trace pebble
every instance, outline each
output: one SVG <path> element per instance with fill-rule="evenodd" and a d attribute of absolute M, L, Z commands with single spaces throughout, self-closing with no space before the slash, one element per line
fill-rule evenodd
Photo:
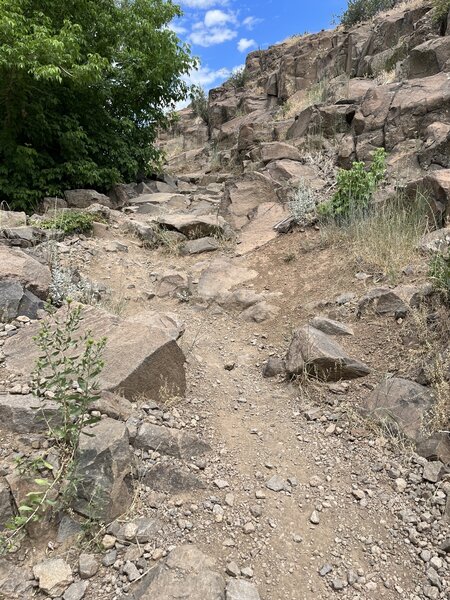
<path fill-rule="evenodd" d="M 319 514 L 315 509 L 311 514 L 309 519 L 311 523 L 317 525 L 320 523 L 320 519 Z"/>

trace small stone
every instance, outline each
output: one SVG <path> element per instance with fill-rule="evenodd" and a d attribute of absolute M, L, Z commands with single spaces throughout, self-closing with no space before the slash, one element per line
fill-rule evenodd
<path fill-rule="evenodd" d="M 235 562 L 232 562 L 228 563 L 225 570 L 228 575 L 232 577 L 238 577 L 240 574 L 240 569 L 236 563 Z"/>
<path fill-rule="evenodd" d="M 256 490 L 255 493 L 255 497 L 258 499 L 265 499 L 266 497 L 266 495 L 264 491 L 262 490 Z"/>
<path fill-rule="evenodd" d="M 320 523 L 320 519 L 319 514 L 315 509 L 311 514 L 309 519 L 311 523 L 317 525 Z"/>
<path fill-rule="evenodd" d="M 303 542 L 303 537 L 298 534 L 294 534 L 293 533 L 292 538 L 295 543 L 299 543 Z"/>
<path fill-rule="evenodd" d="M 397 492 L 402 493 L 406 490 L 407 486 L 407 482 L 405 479 L 401 478 L 397 478 L 395 481 L 395 488 Z"/>
<path fill-rule="evenodd" d="M 232 507 L 234 506 L 234 503 L 235 499 L 233 494 L 231 493 L 227 493 L 225 497 L 225 504 L 227 504 L 227 506 Z"/>
<path fill-rule="evenodd" d="M 282 478 L 278 475 L 274 475 L 265 484 L 268 489 L 275 492 L 279 492 L 286 489 L 287 482 Z"/>
<path fill-rule="evenodd" d="M 252 568 L 250 567 L 245 567 L 241 569 L 241 575 L 246 578 L 249 579 L 253 578 L 254 572 Z"/>
<path fill-rule="evenodd" d="M 243 532 L 246 534 L 250 534 L 254 532 L 255 530 L 255 526 L 252 522 L 248 522 L 244 525 L 243 530 Z"/>
<path fill-rule="evenodd" d="M 117 540 L 116 539 L 113 535 L 106 534 L 103 538 L 102 541 L 102 545 L 105 550 L 113 549 L 115 545 Z"/>
<path fill-rule="evenodd" d="M 164 555 L 164 550 L 161 548 L 157 548 L 152 552 L 151 556 L 152 560 L 157 561 L 161 559 Z"/>
<path fill-rule="evenodd" d="M 82 600 L 89 585 L 88 581 L 80 581 L 70 585 L 65 592 L 63 596 L 63 600 Z"/>
<path fill-rule="evenodd" d="M 217 488 L 218 488 L 221 490 L 229 487 L 229 483 L 225 480 L 221 479 L 217 479 L 213 481 Z"/>
<path fill-rule="evenodd" d="M 364 499 L 365 498 L 365 494 L 364 491 L 357 489 L 352 491 L 352 494 L 356 500 L 360 501 Z"/>
<path fill-rule="evenodd" d="M 126 523 L 124 527 L 123 528 L 122 533 L 125 540 L 130 541 L 134 540 L 138 531 L 138 526 L 136 523 L 130 522 L 131 523 Z"/>
<path fill-rule="evenodd" d="M 108 567 L 113 565 L 117 559 L 117 551 L 114 549 L 107 551 L 103 557 L 102 562 L 103 566 Z"/>
<path fill-rule="evenodd" d="M 86 554 L 82 553 L 79 557 L 79 572 L 81 579 L 88 579 L 94 576 L 98 572 L 99 565 L 94 555 L 90 554 Z"/>
<path fill-rule="evenodd" d="M 34 577 L 39 581 L 39 588 L 47 594 L 54 598 L 61 595 L 73 581 L 73 578 L 71 569 L 67 562 L 62 559 L 56 558 L 42 561 L 33 567 L 33 571 Z"/>
<path fill-rule="evenodd" d="M 428 585 L 424 585 L 423 592 L 424 592 L 424 596 L 430 600 L 438 600 L 440 595 L 439 589 L 436 587 Z"/>
<path fill-rule="evenodd" d="M 436 483 L 440 480 L 444 467 L 443 462 L 439 461 L 426 462 L 428 463 L 424 466 L 423 475 L 423 479 L 432 483 Z"/>
<path fill-rule="evenodd" d="M 433 556 L 430 560 L 430 566 L 431 566 L 437 571 L 439 571 L 443 566 L 443 562 L 441 558 L 436 556 Z"/>
<path fill-rule="evenodd" d="M 127 562 L 126 562 L 123 568 L 123 572 L 127 577 L 130 582 L 135 581 L 140 575 L 140 573 L 135 564 L 129 561 Z"/>
<path fill-rule="evenodd" d="M 420 554 L 420 558 L 425 562 L 429 562 L 431 558 L 431 552 L 428 550 L 422 550 Z"/>
<path fill-rule="evenodd" d="M 334 591 L 339 591 L 343 590 L 345 586 L 345 582 L 341 579 L 340 578 L 336 578 L 331 581 L 331 586 Z"/>
<path fill-rule="evenodd" d="M 330 573 L 333 570 L 331 565 L 329 564 L 325 564 L 320 568 L 319 573 L 320 576 L 323 577 Z"/>

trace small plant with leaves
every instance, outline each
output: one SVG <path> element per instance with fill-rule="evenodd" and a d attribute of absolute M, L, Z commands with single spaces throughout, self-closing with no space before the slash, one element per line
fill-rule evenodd
<path fill-rule="evenodd" d="M 208 106 L 208 99 L 204 90 L 201 86 L 193 85 L 190 92 L 191 107 L 195 115 L 199 117 L 207 124 L 209 123 Z"/>
<path fill-rule="evenodd" d="M 296 189 L 288 203 L 288 207 L 293 218 L 296 224 L 305 224 L 308 219 L 314 212 L 316 204 L 315 202 L 314 193 L 310 186 L 303 180 L 300 181 Z"/>
<path fill-rule="evenodd" d="M 242 88 L 247 81 L 248 77 L 245 67 L 244 66 L 234 70 L 229 78 L 225 83 L 226 87 Z"/>
<path fill-rule="evenodd" d="M 92 230 L 94 221 L 99 220 L 99 217 L 93 214 L 81 211 L 63 211 L 52 217 L 34 221 L 33 225 L 42 229 L 49 230 L 55 230 L 62 231 L 65 235 L 88 233 Z"/>
<path fill-rule="evenodd" d="M 433 0 L 433 20 L 438 23 L 439 23 L 445 20 L 450 11 L 450 0 Z"/>
<path fill-rule="evenodd" d="M 337 176 L 337 190 L 330 201 L 321 204 L 318 209 L 319 213 L 322 217 L 334 219 L 338 224 L 347 223 L 353 219 L 362 217 L 367 211 L 371 199 L 374 193 L 384 179 L 386 171 L 386 151 L 382 148 L 378 148 L 374 153 L 372 164 L 368 170 L 363 162 L 354 162 L 351 169 L 347 170 L 343 169 L 339 170 Z"/>
<path fill-rule="evenodd" d="M 18 514 L 7 525 L 8 532 L 0 538 L 0 550 L 10 550 L 25 533 L 30 524 L 40 520 L 51 507 L 61 510 L 68 507 L 72 500 L 76 489 L 75 472 L 78 443 L 85 427 L 96 422 L 98 418 L 90 416 L 90 405 L 99 398 L 96 392 L 98 388 L 97 379 L 104 366 L 102 356 L 106 342 L 105 338 L 95 342 L 90 333 L 80 334 L 79 330 L 83 318 L 81 306 L 73 306 L 72 302 L 68 301 L 62 317 L 56 315 L 53 307 L 48 307 L 49 319 L 42 322 L 40 329 L 34 340 L 40 352 L 33 375 L 32 388 L 37 400 L 36 410 L 47 424 L 49 437 L 58 453 L 58 467 L 54 468 L 43 456 L 35 458 L 30 464 L 18 466 L 30 472 L 50 472 L 49 476 L 36 477 L 31 481 L 38 487 L 29 492 L 18 508 Z M 45 411 L 45 404 L 49 399 L 58 406 L 55 414 L 51 419 Z"/>

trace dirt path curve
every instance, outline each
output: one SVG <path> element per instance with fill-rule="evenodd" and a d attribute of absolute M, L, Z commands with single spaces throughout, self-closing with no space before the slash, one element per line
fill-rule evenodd
<path fill-rule="evenodd" d="M 325 252 L 299 253 L 293 266 L 282 260 L 286 253 L 301 246 L 300 233 L 276 240 L 239 261 L 258 271 L 259 277 L 250 284 L 256 290 L 282 291 L 279 316 L 267 323 L 247 323 L 217 307 L 203 308 L 173 299 L 142 300 L 142 292 L 148 288 L 149 274 L 163 268 L 184 267 L 192 260 L 144 250 L 132 244 L 127 255 L 97 253 L 92 260 L 87 275 L 106 282 L 119 295 L 126 291 L 128 314 L 150 308 L 174 311 L 187 323 L 181 344 L 187 356 L 188 392 L 178 408 L 184 417 L 196 419 L 213 449 L 202 468 L 208 481 L 207 489 L 184 492 L 169 501 L 170 509 L 158 511 L 166 517 L 187 519 L 190 524 L 175 537 L 197 543 L 204 551 L 215 556 L 223 569 L 237 567 L 257 584 L 262 600 L 304 600 L 337 598 L 418 600 L 424 597 L 425 566 L 419 552 L 431 546 L 425 541 L 412 542 L 408 534 L 408 515 L 427 510 L 422 500 L 396 490 L 395 479 L 420 472 L 420 465 L 402 466 L 379 438 L 365 429 L 343 409 L 371 386 L 365 382 L 351 382 L 347 396 L 335 395 L 325 387 L 301 390 L 298 385 L 261 377 L 261 365 L 266 358 L 286 346 L 292 326 L 301 324 L 308 312 L 308 305 L 338 293 L 362 289 L 337 256 L 331 257 Z M 377 368 L 385 369 L 389 362 L 383 341 L 376 336 L 380 323 L 357 324 L 352 349 L 367 352 L 376 374 L 367 381 L 376 381 Z M 442 524 L 427 526 L 442 538 Z"/>

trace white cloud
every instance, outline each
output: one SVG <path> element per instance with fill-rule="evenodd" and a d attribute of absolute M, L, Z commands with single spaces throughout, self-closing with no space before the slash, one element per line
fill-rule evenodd
<path fill-rule="evenodd" d="M 256 42 L 252 39 L 242 38 L 238 41 L 237 47 L 240 52 L 244 52 L 250 48 L 256 46 Z"/>
<path fill-rule="evenodd" d="M 221 10 L 215 9 L 207 11 L 204 18 L 204 22 L 206 27 L 212 27 L 225 24 L 230 22 L 234 23 L 236 20 L 234 15 L 230 13 L 226 13 Z"/>
<path fill-rule="evenodd" d="M 204 47 L 215 45 L 234 39 L 237 35 L 236 31 L 226 27 L 224 28 L 219 27 L 207 28 L 202 25 L 201 27 L 197 27 L 191 34 L 189 38 L 192 43 Z"/>
<path fill-rule="evenodd" d="M 188 8 L 207 9 L 217 6 L 223 6 L 227 4 L 229 0 L 180 0 L 181 4 L 190 7 Z"/>
<path fill-rule="evenodd" d="M 255 26 L 263 21 L 263 19 L 252 16 L 249 16 L 244 19 L 242 23 L 247 29 L 252 30 Z"/>
<path fill-rule="evenodd" d="M 224 67 L 216 70 L 213 70 L 206 66 L 201 66 L 196 70 L 192 71 L 188 77 L 186 77 L 186 81 L 191 84 L 197 85 L 208 88 L 213 84 L 217 83 L 226 79 L 231 75 L 232 71 L 229 69 Z"/>
<path fill-rule="evenodd" d="M 178 25 L 174 23 L 170 23 L 168 26 L 168 28 L 178 35 L 181 35 L 187 33 L 188 30 L 184 27 L 180 25 Z"/>

